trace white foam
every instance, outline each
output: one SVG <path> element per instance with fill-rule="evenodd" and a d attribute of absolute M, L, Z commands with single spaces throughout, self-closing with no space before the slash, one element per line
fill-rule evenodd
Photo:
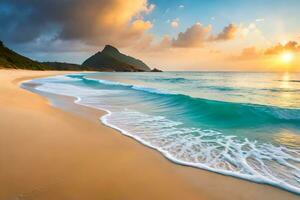
<path fill-rule="evenodd" d="M 49 77 L 39 78 L 37 78 L 29 81 L 31 82 L 40 84 L 52 82 L 54 83 L 57 82 L 73 82 L 80 81 L 80 79 L 72 78 L 67 75 L 71 75 L 73 74 L 70 74 L 66 75 L 58 75 Z M 77 74 L 75 75 L 79 75 L 81 74 Z"/>
<path fill-rule="evenodd" d="M 55 94 L 70 96 L 74 97 L 83 96 L 87 97 L 90 96 L 98 96 L 112 94 L 119 94 L 123 91 L 117 90 L 100 90 L 90 89 L 82 87 L 76 86 L 71 85 L 62 83 L 45 83 L 41 85 L 36 87 L 35 89 L 38 90 Z"/>
<path fill-rule="evenodd" d="M 203 130 L 190 128 L 186 129 L 182 128 L 177 128 L 178 123 L 164 119 L 157 121 L 154 117 L 136 112 L 123 112 L 111 113 L 102 117 L 101 121 L 105 124 L 120 131 L 124 134 L 133 138 L 150 147 L 158 150 L 169 159 L 180 164 L 199 168 L 223 174 L 245 179 L 259 183 L 263 183 L 286 189 L 287 190 L 299 194 L 300 171 L 296 164 L 291 162 L 300 163 L 299 157 L 294 157 L 293 154 L 300 155 L 299 151 L 290 152 L 290 150 L 284 147 L 277 147 L 271 144 L 258 144 L 255 142 L 247 140 L 243 141 L 236 139 L 232 136 L 224 136 L 223 134 L 209 130 Z M 148 123 L 138 120 L 147 118 Z M 199 133 L 198 138 L 192 133 Z"/>
<path fill-rule="evenodd" d="M 133 89 L 147 92 L 159 94 L 177 94 L 169 91 L 168 91 L 152 88 L 142 86 L 126 84 L 114 81 L 111 81 L 99 79 L 87 78 L 85 77 L 86 80 L 91 80 L 98 81 L 100 83 L 104 84 L 109 85 L 124 86 L 129 87 Z"/>
<path fill-rule="evenodd" d="M 108 113 L 99 119 L 106 125 L 120 131 L 121 133 L 137 140 L 143 144 L 159 151 L 167 158 L 176 163 L 199 168 L 222 174 L 249 180 L 254 182 L 267 184 L 282 188 L 300 195 L 300 171 L 299 167 L 300 161 L 300 149 L 291 149 L 286 147 L 252 141 L 246 139 L 242 140 L 232 136 L 226 136 L 222 133 L 211 130 L 204 130 L 196 128 L 183 128 L 181 123 L 169 120 L 162 116 L 153 116 L 144 114 L 133 110 L 125 109 L 121 106 L 107 105 L 104 100 L 107 96 L 120 94 L 123 90 L 100 90 L 82 87 L 61 83 L 51 81 L 51 84 L 46 81 L 35 89 L 51 93 L 76 97 L 75 103 L 97 109 L 105 110 Z M 62 80 L 60 76 L 55 78 Z"/>

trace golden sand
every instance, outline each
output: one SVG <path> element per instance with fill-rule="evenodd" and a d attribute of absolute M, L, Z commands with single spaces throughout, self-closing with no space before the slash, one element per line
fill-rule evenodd
<path fill-rule="evenodd" d="M 197 199 L 254 200 L 252 199 L 288 200 L 299 199 L 299 196 L 268 186 L 254 183 L 193 168 L 177 165 L 164 158 L 160 153 L 144 146 L 134 140 L 122 135 L 118 132 L 99 123 L 96 119 L 104 113 L 81 107 L 82 113 L 86 113 L 85 117 L 73 113 L 65 112 L 51 106 L 45 98 L 20 88 L 19 83 L 23 80 L 35 77 L 66 73 L 67 72 L 8 70 L 0 70 L 0 200 L 28 199 L 47 200 L 134 200 L 185 199 L 190 200 Z"/>

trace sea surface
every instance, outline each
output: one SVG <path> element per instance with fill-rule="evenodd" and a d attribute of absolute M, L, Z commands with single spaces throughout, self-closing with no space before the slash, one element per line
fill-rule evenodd
<path fill-rule="evenodd" d="M 118 130 L 122 133 L 135 139 L 146 145 L 159 151 L 170 160 L 179 164 L 191 166 L 251 181 L 271 185 L 300 195 L 300 74 L 276 73 L 248 73 L 226 72 L 187 72 L 135 73 L 101 72 L 97 73 L 86 73 L 63 75 L 32 80 L 23 84 L 24 88 L 30 82 L 38 85 L 34 90 L 50 93 L 75 97 L 76 103 L 98 109 L 104 110 L 108 113 L 99 119 L 103 123 Z"/>

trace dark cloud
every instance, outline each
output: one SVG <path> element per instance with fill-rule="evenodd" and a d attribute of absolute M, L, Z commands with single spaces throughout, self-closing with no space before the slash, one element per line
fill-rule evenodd
<path fill-rule="evenodd" d="M 0 38 L 12 43 L 22 43 L 31 42 L 38 39 L 58 40 L 79 40 L 90 44 L 101 45 L 108 43 L 114 43 L 117 41 L 129 42 L 137 39 L 142 36 L 145 31 L 149 29 L 152 25 L 149 21 L 144 21 L 141 16 L 148 13 L 155 7 L 148 4 L 147 0 L 133 0 L 129 1 L 119 0 L 0 0 L 0 11 L 1 9 L 0 19 L 1 27 Z"/>

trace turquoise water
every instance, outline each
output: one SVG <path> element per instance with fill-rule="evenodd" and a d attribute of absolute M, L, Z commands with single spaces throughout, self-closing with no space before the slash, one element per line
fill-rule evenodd
<path fill-rule="evenodd" d="M 107 125 L 119 130 L 123 133 L 138 140 L 144 144 L 158 150 L 171 160 L 177 163 L 196 167 L 252 181 L 271 185 L 300 194 L 300 74 L 252 73 L 206 72 L 175 72 L 153 73 L 115 73 L 104 72 L 100 73 L 76 74 L 31 80 L 31 82 L 40 84 L 36 89 L 40 91 L 76 97 L 76 103 L 99 109 L 107 110 L 108 114 L 102 117 L 101 121 Z"/>

